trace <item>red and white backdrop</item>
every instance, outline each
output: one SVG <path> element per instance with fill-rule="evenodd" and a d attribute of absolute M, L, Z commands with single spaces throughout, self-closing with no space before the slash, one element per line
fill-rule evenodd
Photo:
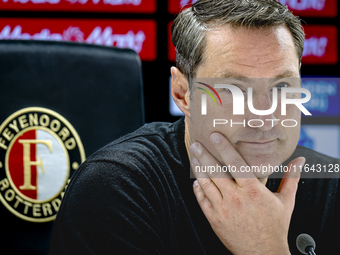
<path fill-rule="evenodd" d="M 23 39 L 42 40 L 65 41 L 71 41 L 109 46 L 132 49 L 137 52 L 142 60 L 151 61 L 156 60 L 156 51 L 157 47 L 156 40 L 156 21 L 147 19 L 139 20 L 113 20 L 91 19 L 64 19 L 10 18 L 0 18 L 0 39 Z"/>
<path fill-rule="evenodd" d="M 36 11 L 59 11 L 82 12 L 112 12 L 135 13 L 154 13 L 156 10 L 156 0 L 0 0 L 1 10 L 13 10 Z"/>
<path fill-rule="evenodd" d="M 71 41 L 133 49 L 138 53 L 143 63 L 144 86 L 145 90 L 146 122 L 157 120 L 172 121 L 176 118 L 170 114 L 159 115 L 152 110 L 155 104 L 166 113 L 169 112 L 169 102 L 153 95 L 156 88 L 161 95 L 168 94 L 168 87 L 160 84 L 168 84 L 169 72 L 169 67 L 175 64 L 176 53 L 171 41 L 171 36 L 170 32 L 172 21 L 180 10 L 191 6 L 196 0 L 167 0 L 162 1 L 150 0 L 0 0 L 0 40 L 12 39 L 57 40 Z M 306 33 L 305 47 L 302 60 L 303 66 L 301 75 L 317 75 L 338 76 L 339 65 L 338 34 L 339 25 L 338 16 L 339 7 L 336 0 L 279 0 L 284 4 L 295 14 L 299 16 L 305 21 L 303 25 Z"/>

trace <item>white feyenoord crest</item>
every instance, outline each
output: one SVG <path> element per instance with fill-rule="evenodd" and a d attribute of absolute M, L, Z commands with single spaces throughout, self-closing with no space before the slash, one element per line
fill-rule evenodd
<path fill-rule="evenodd" d="M 0 200 L 13 214 L 25 220 L 36 222 L 46 222 L 54 219 L 59 209 L 69 178 L 73 173 L 85 159 L 85 155 L 82 143 L 74 129 L 67 120 L 58 114 L 48 109 L 33 107 L 23 109 L 11 115 L 0 127 Z"/>

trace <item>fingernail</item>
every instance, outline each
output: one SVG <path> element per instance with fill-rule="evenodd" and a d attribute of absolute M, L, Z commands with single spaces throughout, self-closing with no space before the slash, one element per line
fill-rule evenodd
<path fill-rule="evenodd" d="M 197 143 L 193 143 L 190 147 L 190 149 L 192 153 L 197 153 L 195 152 L 199 153 L 199 148 L 200 150 L 199 146 L 201 146 Z"/>
<path fill-rule="evenodd" d="M 198 181 L 196 179 L 193 184 L 194 187 L 198 186 Z"/>
<path fill-rule="evenodd" d="M 217 144 L 218 143 L 220 142 L 220 135 L 216 133 L 213 133 L 210 137 L 210 138 L 212 142 Z"/>
<path fill-rule="evenodd" d="M 193 143 L 190 147 L 191 152 L 195 153 L 197 150 L 198 149 L 196 143 Z"/>
<path fill-rule="evenodd" d="M 199 163 L 197 159 L 195 158 L 194 157 L 192 161 L 193 165 L 197 166 L 195 165 L 199 165 Z"/>
<path fill-rule="evenodd" d="M 302 157 L 301 158 L 298 163 L 299 163 L 300 170 L 302 168 L 306 161 L 306 158 Z"/>

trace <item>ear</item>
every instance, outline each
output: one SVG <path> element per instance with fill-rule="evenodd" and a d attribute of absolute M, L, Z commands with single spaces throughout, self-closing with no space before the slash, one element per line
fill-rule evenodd
<path fill-rule="evenodd" d="M 189 89 L 189 85 L 188 81 L 178 68 L 174 67 L 171 67 L 171 73 L 172 77 L 171 86 L 171 94 L 174 100 L 174 101 L 181 111 L 188 117 L 190 117 L 190 106 Z"/>

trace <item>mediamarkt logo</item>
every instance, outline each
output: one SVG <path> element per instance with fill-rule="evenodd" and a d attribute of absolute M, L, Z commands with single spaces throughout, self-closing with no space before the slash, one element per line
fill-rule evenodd
<path fill-rule="evenodd" d="M 85 152 L 81 141 L 77 133 L 70 123 L 63 117 L 57 113 L 48 109 L 36 107 L 31 107 L 17 111 L 6 119 L 0 127 L 0 200 L 7 209 L 19 218 L 33 222 L 45 222 L 54 220 L 58 211 L 70 177 L 79 166 L 85 159 Z"/>
<path fill-rule="evenodd" d="M 98 26 L 93 29 L 89 36 L 85 39 L 84 34 L 79 27 L 75 27 L 71 26 L 64 30 L 62 34 L 57 33 L 53 33 L 48 29 L 42 29 L 40 33 L 36 33 L 32 35 L 28 33 L 22 33 L 22 27 L 19 25 L 15 26 L 11 32 L 11 26 L 6 25 L 0 33 L 0 39 L 21 39 L 26 40 L 30 39 L 39 40 L 70 41 L 82 42 L 92 44 L 104 45 L 109 46 L 115 46 L 121 48 L 129 48 L 134 50 L 139 54 L 142 50 L 144 41 L 147 39 L 143 31 L 139 31 L 135 34 L 131 29 L 125 34 L 113 34 L 113 29 L 109 26 L 102 30 L 102 28 Z"/>

